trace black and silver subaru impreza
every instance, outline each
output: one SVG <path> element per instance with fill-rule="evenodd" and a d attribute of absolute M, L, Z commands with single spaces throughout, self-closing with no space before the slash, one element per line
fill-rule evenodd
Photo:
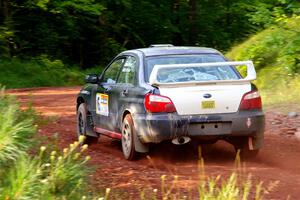
<path fill-rule="evenodd" d="M 237 149 L 241 149 L 241 153 L 247 156 L 255 156 L 263 145 L 264 136 L 264 117 L 260 95 L 256 87 L 251 81 L 256 80 L 256 73 L 252 61 L 228 62 L 221 53 L 214 49 L 195 47 L 175 47 L 171 45 L 154 45 L 147 48 L 124 51 L 115 57 L 104 70 L 102 74 L 91 74 L 86 76 L 86 84 L 80 91 L 77 98 L 77 129 L 78 135 L 85 135 L 87 143 L 97 141 L 99 136 L 102 135 L 121 140 L 124 157 L 129 160 L 133 160 L 138 152 L 149 152 L 149 143 L 158 143 L 168 140 L 178 145 L 187 143 L 191 140 L 214 143 L 219 140 L 224 140 L 230 143 Z M 242 76 L 236 66 L 241 66 L 247 73 Z"/>

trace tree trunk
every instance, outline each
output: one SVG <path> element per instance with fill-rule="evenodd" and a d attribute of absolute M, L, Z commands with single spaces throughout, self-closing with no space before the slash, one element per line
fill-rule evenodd
<path fill-rule="evenodd" d="M 198 34 L 197 17 L 197 0 L 190 0 L 189 3 L 189 44 L 191 45 L 195 45 L 197 38 Z"/>
<path fill-rule="evenodd" d="M 79 57 L 80 61 L 79 59 L 79 64 L 81 68 L 84 68 L 84 56 L 83 49 L 83 45 L 81 42 L 79 45 Z"/>
<path fill-rule="evenodd" d="M 10 12 L 10 8 L 9 10 L 10 4 L 9 0 L 0 0 L 0 26 L 2 26 L 3 30 L 10 30 L 9 27 L 11 19 Z M 11 57 L 12 55 L 12 50 L 14 49 L 15 45 L 11 38 L 7 38 L 6 35 L 7 34 L 4 34 L 3 39 L 3 41 L 0 41 L 4 43 L 3 48 L 3 50 L 6 52 L 2 52 L 2 56 L 7 57 Z"/>
<path fill-rule="evenodd" d="M 9 14 L 9 0 L 0 0 L 0 8 L 1 14 L 3 17 L 3 22 L 7 20 L 8 19 L 10 15 Z"/>
<path fill-rule="evenodd" d="M 173 24 L 178 27 L 180 23 L 179 11 L 180 5 L 180 0 L 174 0 L 172 6 L 172 11 L 173 19 L 172 24 Z M 182 32 L 179 27 L 179 31 L 174 33 L 173 32 L 172 43 L 175 45 L 183 45 L 183 41 Z"/>

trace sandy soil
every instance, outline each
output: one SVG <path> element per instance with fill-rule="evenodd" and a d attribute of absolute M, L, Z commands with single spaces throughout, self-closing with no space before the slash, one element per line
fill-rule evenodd
<path fill-rule="evenodd" d="M 123 159 L 120 142 L 102 136 L 99 140 L 98 144 L 91 146 L 88 153 L 92 156 L 91 164 L 96 171 L 90 176 L 95 189 L 109 187 L 115 191 L 126 192 L 127 194 L 132 195 L 139 193 L 141 189 L 148 189 L 151 191 L 155 188 L 160 189 L 161 185 L 160 176 L 165 175 L 171 179 L 175 175 L 179 175 L 179 187 L 186 188 L 191 188 L 192 191 L 196 189 L 199 178 L 197 145 L 193 144 L 185 146 L 174 146 L 167 143 L 152 146 L 151 151 L 148 156 L 142 155 L 139 160 L 132 162 Z M 300 139 L 296 139 L 295 132 L 300 131 L 300 117 L 290 118 L 283 114 L 269 109 L 265 110 L 267 122 L 265 136 L 265 146 L 260 153 L 256 160 L 243 163 L 246 173 L 251 173 L 255 182 L 263 181 L 266 187 L 272 182 L 279 181 L 278 186 L 269 193 L 264 195 L 266 199 L 287 199 L 288 195 L 292 199 L 300 199 Z M 80 88 L 78 87 L 67 87 L 63 88 L 39 88 L 29 89 L 9 90 L 9 93 L 16 95 L 24 107 L 28 102 L 32 102 L 34 108 L 44 116 L 56 116 L 57 120 L 39 128 L 39 133 L 47 137 L 52 137 L 53 133 L 58 133 L 59 137 L 58 143 L 61 148 L 76 140 L 75 109 L 76 95 Z M 232 146 L 224 142 L 219 142 L 213 145 L 207 145 L 203 147 L 203 156 L 205 160 L 205 170 L 208 175 L 221 175 L 226 176 L 230 174 L 234 168 L 234 162 L 235 154 Z"/>

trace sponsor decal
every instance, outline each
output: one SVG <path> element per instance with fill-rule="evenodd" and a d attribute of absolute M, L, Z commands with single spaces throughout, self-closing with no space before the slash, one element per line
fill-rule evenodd
<path fill-rule="evenodd" d="M 108 116 L 109 114 L 109 96 L 105 94 L 99 93 L 97 93 L 96 96 L 96 113 L 100 115 Z"/>

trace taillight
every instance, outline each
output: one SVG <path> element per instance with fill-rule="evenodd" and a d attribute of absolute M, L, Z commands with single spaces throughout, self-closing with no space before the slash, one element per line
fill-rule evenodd
<path fill-rule="evenodd" d="M 239 109 L 242 110 L 249 110 L 262 109 L 262 104 L 260 95 L 258 91 L 252 91 L 247 93 L 243 96 Z"/>
<path fill-rule="evenodd" d="M 173 103 L 170 98 L 164 96 L 152 94 L 150 94 L 149 93 L 145 95 L 145 99 L 144 101 L 145 107 L 148 112 L 155 113 L 165 112 L 167 113 L 176 112 L 176 109 Z"/>

